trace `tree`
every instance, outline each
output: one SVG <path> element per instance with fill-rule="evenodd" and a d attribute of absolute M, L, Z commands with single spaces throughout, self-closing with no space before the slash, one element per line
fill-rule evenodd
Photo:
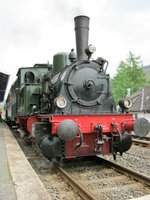
<path fill-rule="evenodd" d="M 146 80 L 145 75 L 142 69 L 143 63 L 141 60 L 140 56 L 136 57 L 135 55 L 130 52 L 126 60 L 126 62 L 122 61 L 120 63 L 117 69 L 117 73 L 112 80 L 112 92 L 114 96 L 116 103 L 122 98 L 126 97 L 128 88 L 130 89 L 131 93 L 135 92 L 136 91 L 147 83 Z"/>

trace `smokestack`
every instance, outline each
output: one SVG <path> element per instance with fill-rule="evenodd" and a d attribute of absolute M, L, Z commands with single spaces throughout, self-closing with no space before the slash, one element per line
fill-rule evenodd
<path fill-rule="evenodd" d="M 78 16 L 74 18 L 75 22 L 75 27 L 76 41 L 77 57 L 77 61 L 82 61 L 87 59 L 87 54 L 86 56 L 85 50 L 88 46 L 89 24 L 89 22 L 90 18 L 86 16 Z"/>

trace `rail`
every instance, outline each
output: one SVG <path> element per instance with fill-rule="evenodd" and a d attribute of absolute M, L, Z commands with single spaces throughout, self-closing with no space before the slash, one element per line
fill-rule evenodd
<path fill-rule="evenodd" d="M 141 181 L 145 184 L 149 186 L 150 186 L 150 177 L 148 177 L 144 175 L 134 171 L 128 168 L 122 166 L 118 164 L 111 161 L 109 161 L 98 156 L 98 160 L 99 159 L 108 166 L 113 167 L 118 171 L 124 174 L 126 174 L 138 181 Z"/>
<path fill-rule="evenodd" d="M 57 173 L 60 173 L 64 179 L 68 182 L 69 182 L 69 186 L 70 184 L 74 189 L 83 199 L 88 200 L 96 200 L 95 195 L 83 188 L 83 186 L 70 175 L 64 170 L 59 166 L 58 165 L 57 163 L 54 163 L 55 166 L 57 171 L 59 172 Z"/>
<path fill-rule="evenodd" d="M 148 137 L 139 138 L 138 136 L 134 135 L 132 135 L 132 140 L 133 144 L 142 146 L 148 148 L 150 147 L 150 138 Z"/>

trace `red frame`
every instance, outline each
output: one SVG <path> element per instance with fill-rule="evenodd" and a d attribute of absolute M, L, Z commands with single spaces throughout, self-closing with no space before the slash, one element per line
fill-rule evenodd
<path fill-rule="evenodd" d="M 79 135 L 72 141 L 69 141 L 65 142 L 64 151 L 64 156 L 68 158 L 82 156 L 86 156 L 99 154 L 100 153 L 94 151 L 95 146 L 95 142 L 97 138 L 97 134 L 98 130 L 96 128 L 97 125 L 100 124 L 102 128 L 102 133 L 106 135 L 107 136 L 110 136 L 110 134 L 113 134 L 113 137 L 118 137 L 118 131 L 121 132 L 127 131 L 129 132 L 133 131 L 134 119 L 132 114 L 106 114 L 104 115 L 42 115 L 23 117 L 18 117 L 19 121 L 23 121 L 26 125 L 29 134 L 32 134 L 32 124 L 39 121 L 39 122 L 44 119 L 45 120 L 50 122 L 52 126 L 51 127 L 50 134 L 57 135 L 57 128 L 60 122 L 61 122 L 66 119 L 69 119 L 75 121 L 82 132 L 83 136 L 83 144 L 78 148 L 76 148 L 76 144 L 79 143 L 80 138 Z M 107 154 L 111 153 L 112 149 L 111 142 L 112 144 L 112 139 L 109 137 L 107 139 L 101 147 L 101 154 Z"/>
<path fill-rule="evenodd" d="M 56 134 L 57 130 L 57 128 L 60 122 L 66 119 L 70 119 L 76 122 L 79 127 L 84 134 L 94 133 L 97 132 L 95 128 L 97 124 L 99 124 L 103 127 L 102 128 L 103 133 L 108 133 L 115 132 L 113 133 L 120 131 L 120 132 L 127 131 L 132 131 L 133 129 L 134 123 L 134 119 L 132 114 L 123 114 L 121 115 L 117 114 L 114 114 L 110 115 L 49 115 L 51 116 L 44 115 L 40 115 L 28 117 L 18 117 L 18 121 L 19 125 L 22 119 L 23 120 L 25 121 L 23 122 L 27 124 L 27 129 L 30 134 L 32 133 L 32 124 L 35 122 L 41 121 L 41 119 L 47 119 L 52 125 L 52 130 L 50 130 L 51 135 L 52 134 Z"/>
<path fill-rule="evenodd" d="M 96 127 L 97 124 L 99 124 L 103 127 L 102 128 L 103 133 L 117 132 L 119 131 L 121 132 L 126 130 L 130 131 L 133 130 L 134 119 L 132 114 L 121 115 L 115 114 L 117 115 L 112 114 L 114 115 L 72 115 L 54 116 L 54 115 L 49 118 L 49 122 L 52 123 L 52 128 L 51 132 L 52 134 L 56 134 L 57 130 L 57 128 L 60 122 L 66 119 L 70 119 L 76 122 L 81 130 L 84 134 L 95 133 L 96 131 L 95 127 Z M 117 127 L 117 131 L 116 128 L 113 127 Z"/>

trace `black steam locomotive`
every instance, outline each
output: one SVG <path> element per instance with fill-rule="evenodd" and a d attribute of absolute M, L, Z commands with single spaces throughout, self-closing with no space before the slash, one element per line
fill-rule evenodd
<path fill-rule="evenodd" d="M 87 156 L 112 153 L 116 157 L 117 151 L 121 154 L 129 149 L 132 143 L 130 132 L 134 130 L 136 134 L 142 137 L 148 133 L 150 128 L 149 122 L 143 118 L 135 121 L 133 114 L 128 114 L 127 110 L 131 107 L 132 103 L 131 99 L 124 99 L 120 101 L 120 105 L 122 113 L 117 113 L 114 99 L 109 88 L 109 76 L 106 72 L 108 63 L 105 59 L 98 57 L 95 61 L 90 57 L 96 50 L 93 45 L 88 45 L 89 17 L 85 16 L 77 16 L 75 19 L 75 25 L 77 56 L 72 48 L 69 55 L 66 53 L 59 53 L 54 56 L 53 66 L 46 64 L 37 64 L 33 67 L 26 67 L 18 69 L 17 79 L 12 86 L 6 102 L 6 117 L 11 123 L 17 121 L 19 125 L 22 137 L 34 140 L 39 146 L 44 155 L 48 158 L 73 158 L 83 156 Z"/>

